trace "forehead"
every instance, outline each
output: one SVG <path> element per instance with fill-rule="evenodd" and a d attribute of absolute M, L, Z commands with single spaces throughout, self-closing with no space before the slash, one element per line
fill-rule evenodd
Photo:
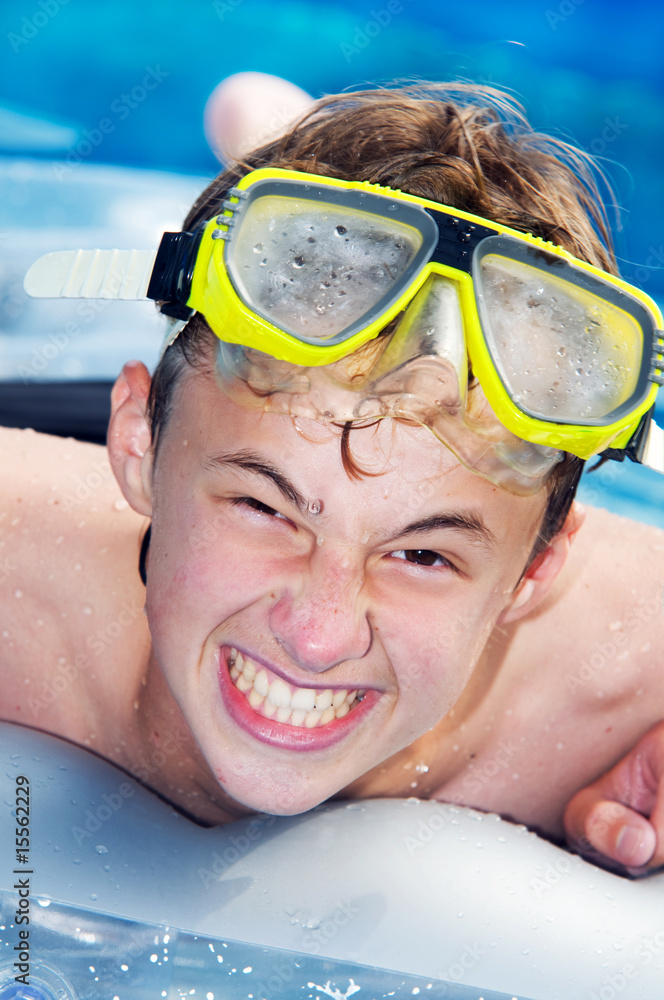
<path fill-rule="evenodd" d="M 185 472 L 194 476 L 216 464 L 217 459 L 247 451 L 281 469 L 298 490 L 309 498 L 345 504 L 345 517 L 399 516 L 444 504 L 448 507 L 481 514 L 483 520 L 492 522 L 492 531 L 501 541 L 516 516 L 528 536 L 538 528 L 547 501 L 544 490 L 531 497 L 517 497 L 464 468 L 452 453 L 425 427 L 387 418 L 366 426 L 354 426 L 348 434 L 347 451 L 358 474 L 344 466 L 342 455 L 343 426 L 263 411 L 263 402 L 246 388 L 236 391 L 233 401 L 227 397 L 211 374 L 195 374 L 183 380 L 159 450 L 165 453 L 158 464 L 167 476 L 169 462 L 176 461 L 179 478 Z"/>

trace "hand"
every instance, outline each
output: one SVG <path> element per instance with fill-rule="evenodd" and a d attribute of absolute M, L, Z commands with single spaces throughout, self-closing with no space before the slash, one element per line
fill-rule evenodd
<path fill-rule="evenodd" d="M 570 846 L 599 864 L 634 875 L 643 874 L 664 864 L 664 721 L 650 729 L 621 761 L 591 785 L 577 792 L 566 807 L 564 825 Z"/>

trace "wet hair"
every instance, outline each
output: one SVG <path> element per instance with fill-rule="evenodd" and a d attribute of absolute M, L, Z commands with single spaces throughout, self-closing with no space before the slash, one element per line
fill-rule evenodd
<path fill-rule="evenodd" d="M 202 193 L 187 216 L 183 228 L 191 231 L 218 213 L 229 189 L 248 171 L 267 166 L 383 185 L 475 214 L 558 244 L 578 257 L 612 273 L 617 273 L 608 223 L 600 191 L 604 178 L 589 155 L 561 140 L 532 130 L 519 104 L 504 92 L 481 85 L 457 83 L 411 85 L 351 92 L 322 99 L 282 136 L 227 167 Z M 176 389 L 184 376 L 213 370 L 215 337 L 200 314 L 193 318 L 165 354 L 153 375 L 149 404 L 154 448 L 172 410 Z M 551 472 L 548 484 L 548 503 L 530 561 L 542 551 L 562 526 L 569 512 L 583 467 L 583 460 L 568 454 Z M 360 474 L 348 450 L 349 434 L 342 435 L 343 463 L 350 475 Z"/>

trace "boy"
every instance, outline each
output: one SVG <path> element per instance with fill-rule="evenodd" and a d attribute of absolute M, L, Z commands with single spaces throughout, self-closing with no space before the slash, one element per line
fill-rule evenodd
<path fill-rule="evenodd" d="M 659 370 L 647 371 L 661 319 L 654 303 L 601 274 L 615 269 L 601 203 L 583 155 L 533 132 L 505 98 L 481 87 L 432 88 L 346 94 L 320 102 L 292 131 L 222 174 L 198 200 L 179 235 L 165 238 L 156 260 L 106 258 L 50 261 L 30 279 L 35 294 L 88 285 L 81 295 L 149 295 L 178 321 L 154 378 L 138 362 L 126 365 L 114 388 L 107 450 L 119 489 L 108 477 L 79 505 L 64 500 L 102 459 L 97 449 L 7 431 L 5 494 L 4 716 L 65 736 L 116 762 L 201 823 L 223 823 L 255 810 L 291 815 L 331 797 L 422 796 L 493 810 L 636 870 L 664 862 L 664 806 L 657 795 L 662 766 L 664 699 L 658 653 L 662 627 L 661 532 L 572 505 L 583 456 L 643 446 Z M 557 245 L 593 267 L 570 263 Z M 144 590 L 134 569 L 139 549 Z M 149 766 L 158 749 L 166 763 Z"/>

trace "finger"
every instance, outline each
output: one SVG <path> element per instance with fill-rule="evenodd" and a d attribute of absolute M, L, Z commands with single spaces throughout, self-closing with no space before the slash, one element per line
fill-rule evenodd
<path fill-rule="evenodd" d="M 655 828 L 645 817 L 618 802 L 607 800 L 595 785 L 581 791 L 572 799 L 567 808 L 564 821 L 567 834 L 572 844 L 585 854 L 596 852 L 630 869 L 640 869 L 649 864 L 657 865 L 661 863 L 656 856 L 658 838 Z"/>

